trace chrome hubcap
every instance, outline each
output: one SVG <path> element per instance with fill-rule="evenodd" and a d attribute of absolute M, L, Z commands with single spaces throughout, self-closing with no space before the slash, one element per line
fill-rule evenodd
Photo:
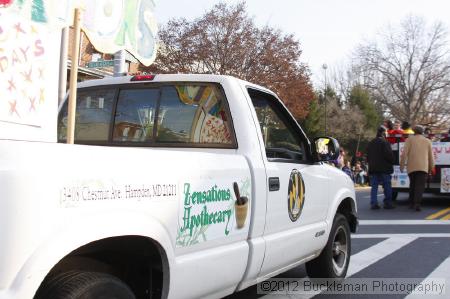
<path fill-rule="evenodd" d="M 344 271 L 347 262 L 348 256 L 348 251 L 347 234 L 344 228 L 341 225 L 336 231 L 333 239 L 332 250 L 332 257 L 333 269 L 337 276 L 341 276 Z"/>

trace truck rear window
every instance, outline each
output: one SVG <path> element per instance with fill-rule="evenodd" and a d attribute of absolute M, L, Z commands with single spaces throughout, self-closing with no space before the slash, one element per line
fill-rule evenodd
<path fill-rule="evenodd" d="M 77 100 L 77 108 L 75 130 L 75 143 L 126 145 L 190 146 L 236 148 L 227 102 L 222 90 L 218 85 L 207 83 L 191 83 L 184 84 L 145 85 L 142 89 L 139 85 L 125 86 L 110 86 L 106 91 L 105 88 L 79 90 Z M 67 102 L 60 112 L 58 127 L 58 133 L 59 141 L 65 141 L 66 135 Z M 86 98 L 90 98 L 90 109 L 86 108 Z"/>
<path fill-rule="evenodd" d="M 76 124 L 75 129 L 75 141 L 107 141 L 109 137 L 109 131 L 115 92 L 113 89 L 91 89 L 89 90 L 79 90 L 77 96 L 77 106 L 75 120 Z M 67 101 L 60 112 L 58 120 L 58 139 L 61 141 L 66 141 L 67 125 Z"/>

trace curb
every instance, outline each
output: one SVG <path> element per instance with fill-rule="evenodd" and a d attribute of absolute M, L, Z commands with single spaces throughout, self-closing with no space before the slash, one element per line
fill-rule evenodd
<path fill-rule="evenodd" d="M 364 190 L 371 189 L 371 187 L 369 186 L 355 186 L 355 190 Z"/>

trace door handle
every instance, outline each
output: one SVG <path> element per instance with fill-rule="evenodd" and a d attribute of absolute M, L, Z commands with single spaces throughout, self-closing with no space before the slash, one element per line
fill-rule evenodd
<path fill-rule="evenodd" d="M 280 185 L 279 178 L 277 177 L 270 177 L 269 180 L 269 191 L 278 191 L 280 189 Z"/>

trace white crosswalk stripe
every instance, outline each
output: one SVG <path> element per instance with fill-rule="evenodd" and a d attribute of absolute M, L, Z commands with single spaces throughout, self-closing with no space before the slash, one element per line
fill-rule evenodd
<path fill-rule="evenodd" d="M 349 268 L 347 274 L 347 278 L 353 275 L 376 262 L 406 245 L 417 239 L 416 237 L 408 236 L 404 236 L 400 235 L 400 236 L 393 237 L 385 240 L 372 246 L 367 249 L 355 254 L 351 258 Z"/>
<path fill-rule="evenodd" d="M 398 250 L 417 239 L 417 237 L 400 235 L 398 236 L 392 237 L 382 241 L 366 249 L 351 256 L 349 268 L 347 274 L 347 278 L 355 274 L 380 260 Z M 269 294 L 261 298 L 267 299 L 271 298 L 276 299 L 287 298 L 294 299 L 309 299 L 320 293 L 319 291 L 306 294 L 301 294 L 303 290 L 298 287 L 298 294 L 292 295 L 286 295 L 286 296 L 277 294 L 275 295 Z M 298 285 L 303 286 L 305 281 L 309 281 L 308 277 L 300 279 Z"/>
<path fill-rule="evenodd" d="M 450 296 L 450 256 L 445 260 L 431 273 L 423 280 L 431 279 L 435 279 L 439 280 L 441 279 L 445 279 L 445 288 L 444 292 L 440 295 L 433 295 L 432 298 L 435 299 L 442 299 L 449 298 Z M 404 298 L 407 299 L 419 299 L 424 298 L 424 295 L 420 294 L 411 294 Z"/>

